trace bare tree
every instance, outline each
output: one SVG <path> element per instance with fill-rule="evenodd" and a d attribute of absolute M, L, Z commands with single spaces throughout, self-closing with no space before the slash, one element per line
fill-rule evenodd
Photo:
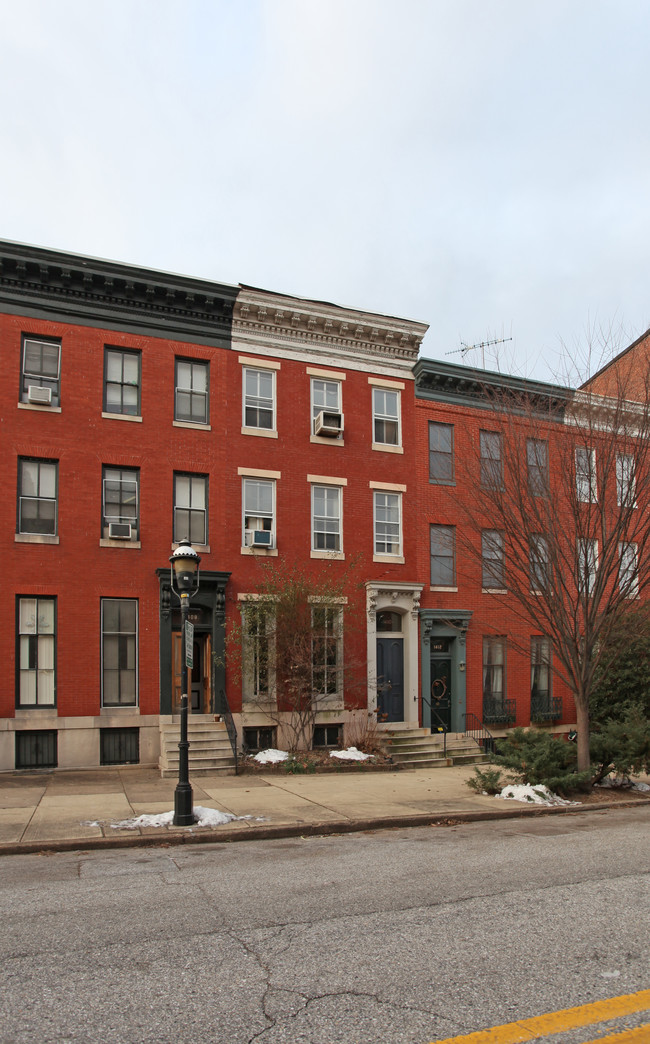
<path fill-rule="evenodd" d="M 613 622 L 646 597 L 650 580 L 650 418 L 647 367 L 643 369 L 642 389 L 634 358 L 615 362 L 608 375 L 608 395 L 596 395 L 587 383 L 579 391 L 519 380 L 492 380 L 474 370 L 473 378 L 482 384 L 483 404 L 489 407 L 484 426 L 463 466 L 465 477 L 476 495 L 454 502 L 465 516 L 458 540 L 483 573 L 483 587 L 508 588 L 499 597 L 529 625 L 552 642 L 555 669 L 563 676 L 575 700 L 578 730 L 578 769 L 589 769 L 589 702 L 591 687 Z M 633 385 L 637 401 L 630 401 L 626 390 Z"/>
<path fill-rule="evenodd" d="M 320 561 L 318 573 L 311 574 L 297 567 L 265 563 L 261 565 L 257 592 L 240 601 L 241 621 L 233 624 L 228 641 L 228 660 L 241 676 L 244 703 L 264 713 L 269 720 L 283 729 L 291 751 L 311 749 L 317 715 L 323 711 L 343 711 L 345 697 L 350 701 L 357 686 L 365 692 L 360 683 L 365 681 L 365 659 L 361 668 L 354 613 L 348 597 L 350 586 L 348 572 L 342 573 L 334 562 Z"/>

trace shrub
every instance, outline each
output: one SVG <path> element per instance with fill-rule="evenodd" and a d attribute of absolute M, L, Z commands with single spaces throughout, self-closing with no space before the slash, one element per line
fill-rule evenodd
<path fill-rule="evenodd" d="M 516 782 L 533 785 L 544 784 L 551 790 L 565 794 L 588 787 L 591 776 L 590 771 L 576 772 L 577 756 L 576 746 L 561 738 L 552 737 L 549 733 L 535 730 L 528 730 L 518 727 L 508 733 L 505 739 L 499 741 L 498 749 L 493 758 L 495 764 L 508 769 Z"/>
<path fill-rule="evenodd" d="M 501 770 L 489 767 L 481 769 L 477 766 L 474 769 L 474 776 L 466 781 L 466 785 L 471 789 L 478 793 L 485 793 L 492 795 L 499 793 L 505 784 L 502 778 Z"/>

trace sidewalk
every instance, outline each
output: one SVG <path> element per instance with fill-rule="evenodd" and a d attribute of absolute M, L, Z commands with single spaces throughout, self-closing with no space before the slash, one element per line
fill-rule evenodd
<path fill-rule="evenodd" d="M 472 774 L 472 767 L 455 767 L 435 770 L 311 775 L 284 775 L 202 776 L 192 780 L 194 805 L 246 817 L 218 827 L 141 827 L 134 829 L 115 829 L 112 824 L 141 815 L 169 812 L 174 806 L 175 780 L 161 779 L 157 769 L 133 767 L 111 769 L 0 774 L 0 854 L 142 845 L 234 841 L 345 832 L 401 826 L 408 826 L 595 810 L 610 806 L 606 793 L 598 804 L 551 807 L 526 805 L 475 794 L 464 783 Z M 638 804 L 640 799 L 631 797 L 629 804 Z"/>

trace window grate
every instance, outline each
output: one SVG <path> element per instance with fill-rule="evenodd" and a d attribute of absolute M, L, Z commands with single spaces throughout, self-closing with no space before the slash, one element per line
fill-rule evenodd
<path fill-rule="evenodd" d="M 16 732 L 15 767 L 19 769 L 55 768 L 58 764 L 57 741 L 58 735 L 57 730 L 22 730 Z"/>
<path fill-rule="evenodd" d="M 140 759 L 139 748 L 139 727 L 130 728 L 100 728 L 100 765 L 138 764 Z"/>

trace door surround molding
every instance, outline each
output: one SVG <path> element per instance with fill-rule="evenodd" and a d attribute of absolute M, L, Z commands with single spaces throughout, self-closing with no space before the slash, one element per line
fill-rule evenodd
<path fill-rule="evenodd" d="M 399 613 L 402 618 L 402 633 L 404 648 L 404 722 L 414 727 L 419 725 L 418 672 L 418 620 L 421 593 L 424 585 L 412 583 L 377 581 L 369 581 L 365 583 L 366 591 L 367 639 L 367 705 L 369 713 L 377 713 L 377 643 L 376 614 L 384 610 L 391 610 Z M 380 632 L 378 636 L 389 637 L 387 633 Z"/>

